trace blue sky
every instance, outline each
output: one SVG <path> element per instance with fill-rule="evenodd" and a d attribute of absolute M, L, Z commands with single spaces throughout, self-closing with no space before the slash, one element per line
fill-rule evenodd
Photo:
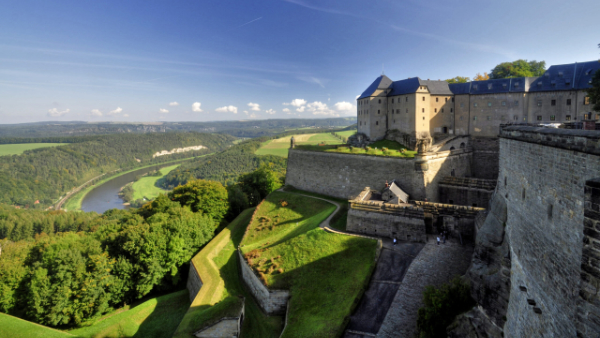
<path fill-rule="evenodd" d="M 383 71 L 394 80 L 417 76 L 426 79 L 447 79 L 458 75 L 472 77 L 478 72 L 486 72 L 501 62 L 519 59 L 544 60 L 550 65 L 594 60 L 600 58 L 600 21 L 597 16 L 600 9 L 600 1 L 390 1 L 316 1 L 312 0 L 220 1 L 54 1 L 0 0 L 0 123 L 82 120 L 89 121 L 195 121 L 344 116 L 355 115 L 355 98 Z"/>

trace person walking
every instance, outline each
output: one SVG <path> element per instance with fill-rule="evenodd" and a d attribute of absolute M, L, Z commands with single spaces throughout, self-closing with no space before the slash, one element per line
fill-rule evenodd
<path fill-rule="evenodd" d="M 397 240 L 394 236 L 393 241 L 393 242 L 394 247 L 397 243 Z"/>
<path fill-rule="evenodd" d="M 438 235 L 437 240 L 437 245 L 440 245 L 440 238 Z"/>

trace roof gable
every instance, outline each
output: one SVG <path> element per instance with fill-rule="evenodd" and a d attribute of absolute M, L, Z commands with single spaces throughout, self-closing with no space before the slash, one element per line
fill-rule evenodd
<path fill-rule="evenodd" d="M 385 75 L 381 75 L 360 95 L 358 99 L 361 99 L 372 96 L 377 89 L 385 89 L 389 88 L 393 81 L 386 76 Z"/>

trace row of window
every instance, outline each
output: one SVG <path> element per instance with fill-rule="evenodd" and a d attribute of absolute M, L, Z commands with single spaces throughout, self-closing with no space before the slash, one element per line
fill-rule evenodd
<path fill-rule="evenodd" d="M 591 101 L 590 102 L 590 97 L 586 96 L 583 101 L 584 106 L 585 105 L 589 105 Z M 551 101 L 551 105 L 554 106 L 556 105 L 556 100 L 554 99 L 552 100 Z M 566 101 L 566 105 L 571 105 L 571 99 L 567 99 Z M 537 103 L 538 106 L 542 106 L 542 100 L 538 100 Z M 501 104 L 502 106 L 506 106 L 506 101 L 502 101 Z M 514 102 L 516 106 L 517 105 L 519 104 L 519 100 L 515 100 Z M 492 102 L 488 102 L 488 107 L 492 107 Z M 474 107 L 478 106 L 478 102 L 474 102 Z M 366 103 L 366 102 L 359 101 L 359 105 Z M 425 96 L 423 96 L 421 101 L 425 101 Z M 463 108 L 465 103 L 461 103 L 461 108 Z M 408 97 L 409 96 L 405 97 L 406 102 L 408 102 Z M 381 104 L 381 99 L 379 99 L 377 103 Z M 440 99 L 436 97 L 436 103 Z M 448 98 L 445 98 L 445 102 L 448 102 Z M 393 97 L 391 103 L 394 103 L 394 99 Z M 452 102 L 454 102 L 454 98 L 452 98 Z M 398 104 L 400 101 L 400 99 L 398 99 Z"/>

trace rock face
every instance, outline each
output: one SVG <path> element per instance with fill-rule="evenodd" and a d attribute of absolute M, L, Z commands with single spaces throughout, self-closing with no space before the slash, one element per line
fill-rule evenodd
<path fill-rule="evenodd" d="M 448 330 L 449 337 L 455 338 L 462 337 L 501 337 L 502 328 L 506 320 L 506 315 L 510 293 L 510 272 L 511 264 L 509 243 L 505 230 L 507 218 L 507 207 L 505 199 L 497 195 L 492 201 L 490 210 L 483 225 L 478 231 L 476 239 L 476 245 L 471 264 L 467 274 L 471 284 L 471 295 L 477 302 L 479 306 L 458 317 Z"/>

